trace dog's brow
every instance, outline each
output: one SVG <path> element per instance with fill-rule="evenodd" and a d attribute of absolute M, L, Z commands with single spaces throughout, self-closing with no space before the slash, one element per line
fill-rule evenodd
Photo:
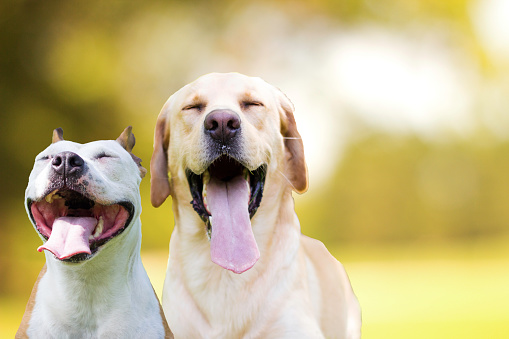
<path fill-rule="evenodd" d="M 188 99 L 183 102 L 182 109 L 196 108 L 196 106 L 205 106 L 206 104 L 204 97 L 198 94 L 195 94 L 190 100 Z"/>
<path fill-rule="evenodd" d="M 255 91 L 251 90 L 247 90 L 241 95 L 240 100 L 242 102 L 262 102 L 261 98 L 260 97 Z"/>
<path fill-rule="evenodd" d="M 250 90 L 246 90 L 248 91 L 245 91 L 242 98 L 245 100 L 253 100 L 257 97 L 254 94 L 254 92 Z"/>
<path fill-rule="evenodd" d="M 205 101 L 204 100 L 203 96 L 199 94 L 195 94 L 190 101 L 187 101 L 191 104 L 201 103 Z"/>

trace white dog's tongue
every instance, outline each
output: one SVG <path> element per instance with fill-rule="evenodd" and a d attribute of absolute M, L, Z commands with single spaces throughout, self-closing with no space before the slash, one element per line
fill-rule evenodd
<path fill-rule="evenodd" d="M 90 217 L 61 217 L 54 220 L 51 234 L 47 242 L 38 248 L 39 253 L 45 250 L 47 250 L 54 254 L 59 259 L 65 259 L 77 254 L 82 253 L 91 254 L 89 243 L 89 238 L 93 231 L 97 223 L 97 219 Z"/>
<path fill-rule="evenodd" d="M 211 260 L 222 267 L 236 273 L 241 273 L 251 268 L 259 258 L 260 254 L 254 236 L 251 225 L 248 208 L 250 194 L 249 185 L 241 175 L 225 182 L 212 177 L 207 186 L 207 204 L 212 216 L 211 219 Z"/>

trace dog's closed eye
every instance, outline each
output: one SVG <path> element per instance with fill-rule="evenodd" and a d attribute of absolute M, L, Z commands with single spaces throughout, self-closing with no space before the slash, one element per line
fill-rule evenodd
<path fill-rule="evenodd" d="M 99 159 L 112 158 L 116 158 L 116 156 L 109 154 L 103 151 L 103 152 L 100 153 L 95 156 L 95 159 Z"/>
<path fill-rule="evenodd" d="M 261 102 L 257 101 L 246 100 L 241 102 L 241 106 L 243 109 L 247 109 L 255 107 L 262 107 L 265 105 Z"/>
<path fill-rule="evenodd" d="M 36 159 L 36 161 L 46 161 L 50 159 L 50 156 L 48 155 L 44 156 L 41 157 Z"/>
<path fill-rule="evenodd" d="M 194 110 L 196 110 L 201 111 L 204 107 L 205 105 L 201 103 L 192 103 L 194 104 L 187 105 L 182 108 L 183 111 Z"/>

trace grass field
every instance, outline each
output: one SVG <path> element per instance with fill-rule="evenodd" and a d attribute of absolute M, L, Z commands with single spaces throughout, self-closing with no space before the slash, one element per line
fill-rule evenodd
<path fill-rule="evenodd" d="M 402 338 L 408 339 L 475 338 L 509 338 L 509 250 L 506 245 L 509 239 L 501 238 L 496 240 L 466 243 L 460 245 L 440 244 L 433 245 L 381 246 L 362 246 L 337 248 L 331 250 L 345 265 L 355 291 L 360 301 L 363 313 L 363 339 Z M 12 338 L 21 319 L 26 301 L 18 298 L 3 297 L 0 301 L 0 338 Z M 161 294 L 167 257 L 165 252 L 149 252 L 142 255 L 145 266 L 156 291 Z"/>

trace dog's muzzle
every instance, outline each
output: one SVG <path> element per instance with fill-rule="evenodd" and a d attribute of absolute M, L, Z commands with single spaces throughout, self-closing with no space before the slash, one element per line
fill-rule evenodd
<path fill-rule="evenodd" d="M 206 116 L 204 122 L 204 133 L 208 138 L 208 155 L 210 165 L 201 173 L 195 173 L 188 168 L 186 172 L 191 194 L 193 199 L 191 203 L 194 209 L 205 223 L 211 246 L 211 257 L 212 261 L 224 268 L 237 273 L 241 273 L 251 268 L 256 262 L 260 255 L 251 225 L 251 220 L 261 203 L 266 175 L 267 165 L 263 164 L 254 170 L 249 170 L 243 160 L 239 137 L 242 133 L 241 122 L 237 114 L 229 110 L 214 110 Z"/>

